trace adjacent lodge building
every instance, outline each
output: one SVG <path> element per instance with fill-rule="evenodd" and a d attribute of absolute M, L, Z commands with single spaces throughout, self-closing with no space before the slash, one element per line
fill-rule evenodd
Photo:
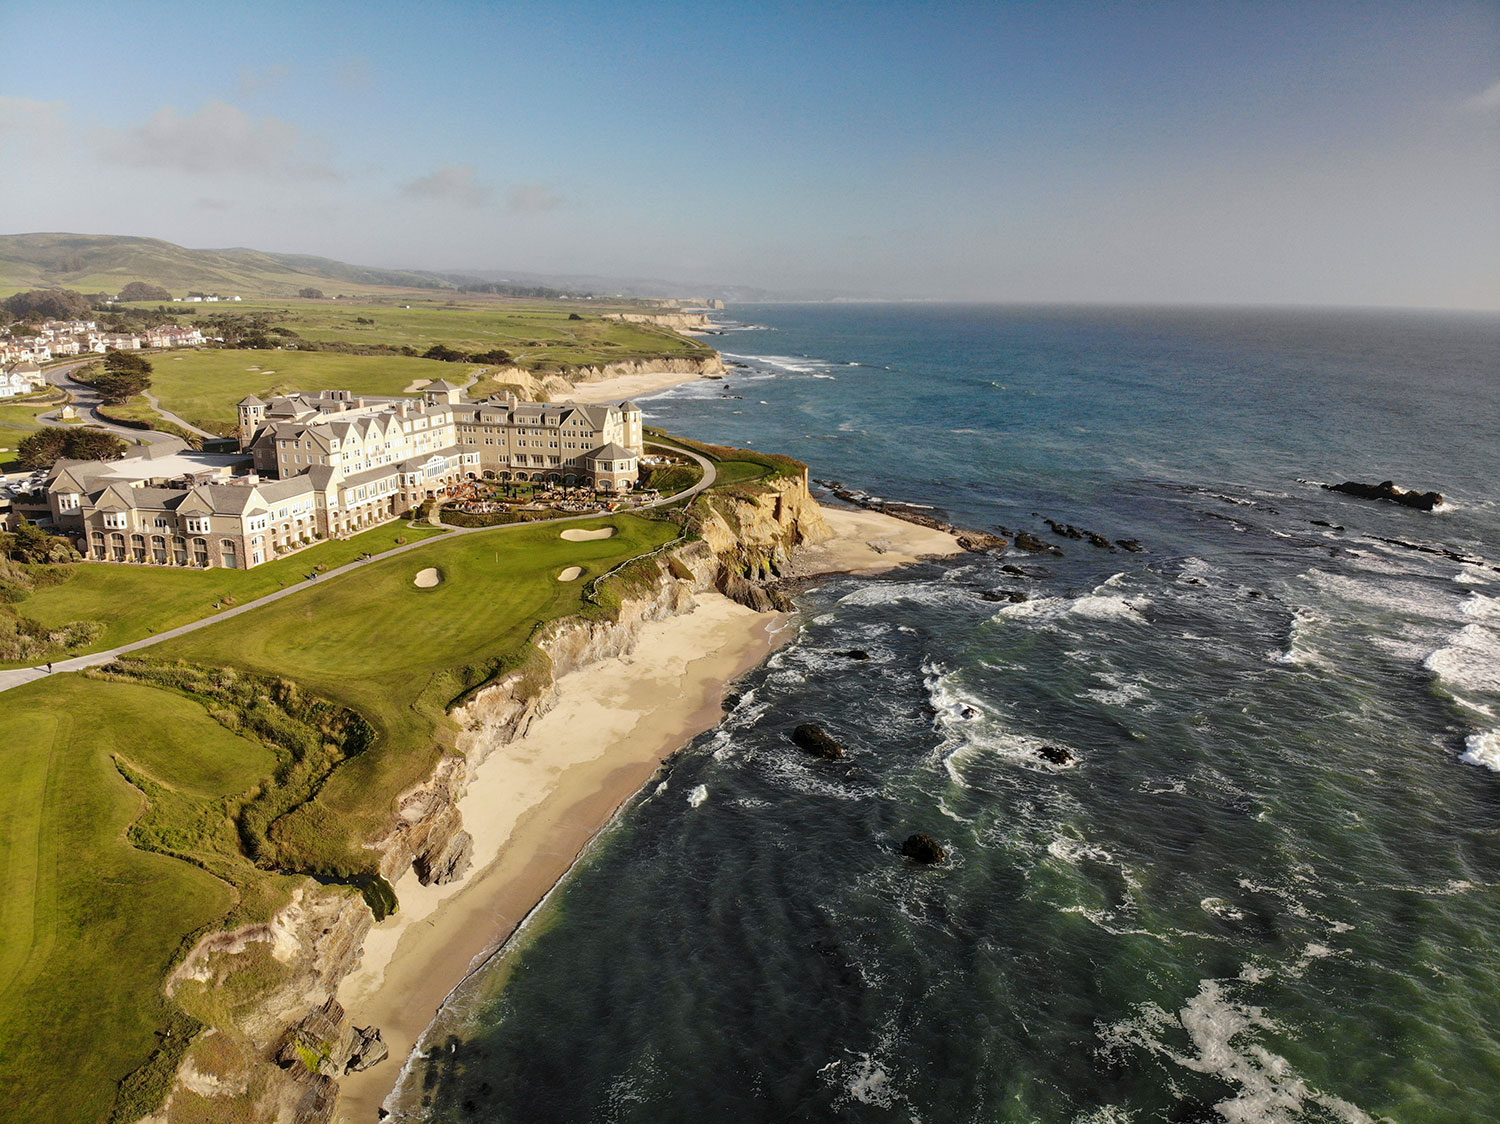
<path fill-rule="evenodd" d="M 442 498 L 463 481 L 485 479 L 590 486 L 601 492 L 624 492 L 636 487 L 643 444 L 641 409 L 634 404 L 600 405 L 519 402 L 513 397 L 468 402 L 456 386 L 437 380 L 416 397 L 358 397 L 345 390 L 292 394 L 263 401 L 251 395 L 239 403 L 239 454 L 198 453 L 178 443 L 153 444 L 141 455 L 118 461 L 59 461 L 46 479 L 46 510 L 57 533 L 71 535 L 87 559 L 181 566 L 250 568 L 326 537 L 341 537 L 396 518 L 424 501 Z"/>

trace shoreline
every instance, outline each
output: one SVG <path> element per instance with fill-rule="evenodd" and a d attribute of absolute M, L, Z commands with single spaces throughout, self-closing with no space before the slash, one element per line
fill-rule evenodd
<path fill-rule="evenodd" d="M 583 404 L 615 403 L 660 392 L 679 385 L 710 377 L 697 372 L 679 372 L 658 371 L 614 376 L 593 382 L 576 383 L 561 397 L 565 400 Z"/>
<path fill-rule="evenodd" d="M 342 981 L 336 994 L 354 1024 L 379 1026 L 396 1067 L 379 1066 L 343 1077 L 335 1120 L 363 1123 L 374 1120 L 406 1068 L 411 1053 L 452 991 L 502 947 L 544 898 L 563 881 L 590 844 L 675 752 L 722 720 L 726 687 L 795 635 L 789 614 L 753 612 L 716 593 L 704 592 L 692 612 L 647 624 L 630 653 L 572 671 L 557 682 L 557 704 L 531 724 L 524 736 L 498 748 L 478 767 L 458 805 L 475 845 L 473 872 L 456 883 L 423 887 L 410 870 L 395 886 L 402 908 L 366 936 L 358 967 Z M 797 551 L 798 575 L 879 573 L 926 558 L 963 552 L 954 537 L 874 512 L 824 507 L 833 538 Z"/>

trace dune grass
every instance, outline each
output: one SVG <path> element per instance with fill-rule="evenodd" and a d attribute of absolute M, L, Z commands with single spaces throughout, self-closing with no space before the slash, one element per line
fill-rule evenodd
<path fill-rule="evenodd" d="M 64 569 L 65 581 L 39 587 L 15 607 L 20 613 L 53 628 L 78 620 L 97 620 L 105 623 L 105 631 L 95 643 L 67 652 L 70 657 L 130 643 L 304 581 L 317 565 L 332 569 L 359 558 L 363 553 L 378 554 L 398 544 L 397 539 L 412 541 L 444 534 L 443 529 L 394 521 L 343 540 L 328 540 L 294 554 L 248 570 L 174 568 L 103 563 L 78 563 Z M 0 663 L 0 667 L 24 667 L 24 663 Z"/>
<path fill-rule="evenodd" d="M 0 1086 L 15 1120 L 98 1121 L 108 1113 L 117 1083 L 157 1048 L 156 1030 L 172 1013 L 161 992 L 162 978 L 184 938 L 227 914 L 237 903 L 234 888 L 195 865 L 133 847 L 125 831 L 142 814 L 146 802 L 115 766 L 117 757 L 156 777 L 165 790 L 176 784 L 194 802 L 246 787 L 267 771 L 271 756 L 263 746 L 231 734 L 187 698 L 158 690 L 60 675 L 13 690 L 0 711 L 0 864 L 6 890 L 0 897 Z"/>

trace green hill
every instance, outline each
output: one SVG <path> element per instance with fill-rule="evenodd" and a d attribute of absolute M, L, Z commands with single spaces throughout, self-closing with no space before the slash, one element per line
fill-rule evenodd
<path fill-rule="evenodd" d="M 396 290 L 453 288 L 453 281 L 437 274 L 361 267 L 309 255 L 269 253 L 241 248 L 210 250 L 188 249 L 162 240 L 123 236 L 36 233 L 0 236 L 0 294 L 33 288 L 60 287 L 82 291 L 115 293 L 132 280 L 161 285 L 179 297 L 192 290 L 230 295 L 282 297 L 293 296 L 303 287 L 321 288 L 328 292 L 361 293 Z"/>

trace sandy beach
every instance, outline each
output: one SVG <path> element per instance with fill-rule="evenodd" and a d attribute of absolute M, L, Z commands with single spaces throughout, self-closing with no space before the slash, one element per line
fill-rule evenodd
<path fill-rule="evenodd" d="M 518 740 L 494 752 L 479 768 L 459 806 L 474 841 L 474 868 L 461 882 L 423 888 L 411 872 L 396 884 L 401 910 L 374 929 L 366 940 L 360 967 L 342 982 L 338 995 L 355 1025 L 379 1025 L 390 1050 L 390 1062 L 342 1079 L 338 1119 L 363 1124 L 374 1121 L 410 1051 L 447 995 L 479 959 L 507 939 L 536 903 L 554 886 L 613 813 L 646 783 L 666 757 L 721 720 L 725 685 L 764 659 L 780 636 L 791 637 L 785 615 L 755 613 L 715 593 L 704 593 L 692 613 L 647 625 L 632 653 L 567 674 L 558 682 L 558 703 Z M 927 557 L 960 551 L 953 537 L 873 512 L 824 507 L 834 538 L 798 553 L 799 573 L 874 573 Z"/>
<path fill-rule="evenodd" d="M 784 615 L 754 613 L 715 593 L 705 593 L 692 613 L 647 625 L 631 654 L 574 672 L 558 681 L 558 705 L 532 725 L 526 736 L 496 751 L 480 767 L 459 805 L 475 844 L 475 867 L 461 882 L 423 888 L 411 872 L 396 884 L 401 910 L 372 931 L 365 944 L 360 967 L 344 981 L 338 993 L 354 1024 L 381 1027 L 392 1061 L 341 1080 L 340 1119 L 370 1123 L 397 1078 L 400 1066 L 450 990 L 467 974 L 472 963 L 508 937 L 529 911 L 565 873 L 600 828 L 648 780 L 666 757 L 721 719 L 724 685 L 761 661 L 775 644 L 772 629 L 786 621 Z"/>
<path fill-rule="evenodd" d="M 579 383 L 560 397 L 567 400 L 587 404 L 591 403 L 620 402 L 654 393 L 705 377 L 695 373 L 665 372 L 646 372 L 633 375 L 618 376 L 594 382 Z"/>

